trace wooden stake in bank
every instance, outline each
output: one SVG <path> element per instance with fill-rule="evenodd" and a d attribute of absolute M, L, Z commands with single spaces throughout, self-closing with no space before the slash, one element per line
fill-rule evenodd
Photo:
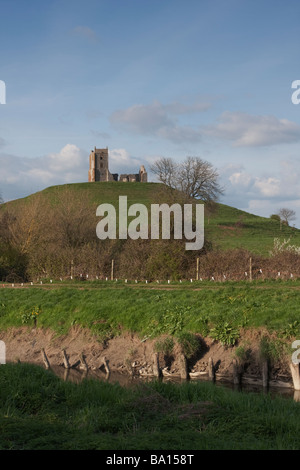
<path fill-rule="evenodd" d="M 269 368 L 268 361 L 266 360 L 264 360 L 262 364 L 262 384 L 264 388 L 267 388 L 269 383 Z"/>
<path fill-rule="evenodd" d="M 249 264 L 249 280 L 252 281 L 252 257 L 250 257 Z"/>
<path fill-rule="evenodd" d="M 67 354 L 66 353 L 65 349 L 63 349 L 62 352 L 64 365 L 65 369 L 69 369 L 70 367 L 70 366 Z"/>
<path fill-rule="evenodd" d="M 240 385 L 240 379 L 238 363 L 236 359 L 233 359 L 233 384 L 236 385 Z"/>
<path fill-rule="evenodd" d="M 153 373 L 155 377 L 159 378 L 161 375 L 161 373 L 159 365 L 159 360 L 158 355 L 159 354 L 155 353 L 153 355 Z"/>
<path fill-rule="evenodd" d="M 215 369 L 213 361 L 211 357 L 209 357 L 208 366 L 208 374 L 209 378 L 211 381 L 215 381 Z"/>
<path fill-rule="evenodd" d="M 44 349 L 44 347 L 41 351 L 44 364 L 45 364 L 45 368 L 48 369 L 50 368 L 50 364 L 49 362 L 46 354 Z"/>
<path fill-rule="evenodd" d="M 104 358 L 103 356 L 102 361 L 102 362 L 104 366 L 106 373 L 106 375 L 109 375 L 110 373 L 110 369 L 108 365 L 108 362 L 105 356 Z"/>
<path fill-rule="evenodd" d="M 186 380 L 190 377 L 189 376 L 187 360 L 184 354 L 182 354 L 181 353 L 179 362 L 180 366 L 180 375 L 181 379 Z"/>
<path fill-rule="evenodd" d="M 80 369 L 82 369 L 86 371 L 88 370 L 88 366 L 86 362 L 85 357 L 83 353 L 82 352 L 79 356 L 80 362 L 81 362 Z"/>

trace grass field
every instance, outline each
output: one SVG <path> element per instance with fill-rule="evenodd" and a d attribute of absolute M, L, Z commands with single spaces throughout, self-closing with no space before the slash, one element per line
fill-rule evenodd
<path fill-rule="evenodd" d="M 125 286 L 123 282 L 90 281 L 83 283 L 66 282 L 42 287 L 32 286 L 23 289 L 7 288 L 0 288 L 0 328 L 3 329 L 14 326 L 21 326 L 25 314 L 31 311 L 36 306 L 40 306 L 41 312 L 37 321 L 39 326 L 52 329 L 60 333 L 67 333 L 71 326 L 78 325 L 88 328 L 100 336 L 117 334 L 121 329 L 139 334 L 154 337 L 164 334 L 175 334 L 183 331 L 208 335 L 211 329 L 225 323 L 236 329 L 265 327 L 270 331 L 275 331 L 286 335 L 290 324 L 291 335 L 300 334 L 300 316 L 299 297 L 300 281 L 286 281 L 227 282 L 219 283 L 206 282 L 156 285 L 137 284 L 132 283 Z"/>
<path fill-rule="evenodd" d="M 240 449 L 263 450 L 298 450 L 300 446 L 300 408 L 299 403 L 280 397 L 272 398 L 268 395 L 236 392 L 208 383 L 197 383 L 175 384 L 156 382 L 124 388 L 118 385 L 84 379 L 80 384 L 64 382 L 50 371 L 46 371 L 39 367 L 26 364 L 8 364 L 0 367 L 0 450 L 140 450 L 236 450 Z"/>

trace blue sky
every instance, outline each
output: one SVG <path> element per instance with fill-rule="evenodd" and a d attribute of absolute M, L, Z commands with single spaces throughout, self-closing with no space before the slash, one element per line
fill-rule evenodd
<path fill-rule="evenodd" d="M 0 0 L 1 27 L 0 32 L 0 79 L 6 83 L 6 105 L 0 104 L 0 189 L 5 201 L 21 197 L 54 184 L 87 181 L 89 151 L 95 146 L 109 148 L 111 172 L 136 172 L 141 163 L 148 169 L 154 160 L 163 156 L 182 161 L 188 155 L 199 156 L 213 164 L 218 170 L 225 193 L 220 202 L 266 217 L 284 207 L 295 209 L 297 216 L 296 226 L 300 226 L 300 105 L 292 104 L 292 82 L 300 78 L 299 25 L 300 3 L 294 0 L 287 2 L 275 0 L 83 0 L 38 0 Z"/>

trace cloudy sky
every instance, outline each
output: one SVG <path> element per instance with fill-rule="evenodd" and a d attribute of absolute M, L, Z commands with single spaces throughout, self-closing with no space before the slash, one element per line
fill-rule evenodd
<path fill-rule="evenodd" d="M 300 78 L 300 30 L 299 26 L 300 4 L 297 0 L 112 0 L 0 0 L 1 27 L 0 32 L 0 79 L 6 84 L 6 104 L 0 104 L 0 189 L 4 200 L 16 199 L 55 184 L 87 181 L 89 152 L 94 146 L 109 148 L 111 173 L 136 172 L 142 162 L 148 170 L 150 163 L 163 156 L 181 161 L 187 156 L 199 156 L 213 164 L 218 170 L 225 193 L 220 202 L 266 217 L 284 207 L 295 209 L 297 216 L 296 226 L 300 227 L 300 105 L 292 103 L 292 82 Z"/>

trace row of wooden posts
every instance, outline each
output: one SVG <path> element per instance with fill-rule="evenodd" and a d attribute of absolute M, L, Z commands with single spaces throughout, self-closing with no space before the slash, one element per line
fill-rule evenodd
<path fill-rule="evenodd" d="M 84 353 L 80 353 L 79 356 L 78 361 L 72 365 L 70 364 L 68 355 L 67 354 L 65 349 L 62 349 L 62 357 L 65 370 L 66 369 L 73 369 L 78 367 L 82 370 L 88 371 L 88 365 L 85 359 Z M 41 351 L 43 362 L 45 366 L 46 370 L 47 369 L 51 368 L 50 363 L 44 348 Z M 99 368 L 103 365 L 105 369 L 107 377 L 110 373 L 110 369 L 108 363 L 108 362 L 105 357 L 102 357 L 101 362 L 100 360 Z"/>
<path fill-rule="evenodd" d="M 79 354 L 78 360 L 75 364 L 71 365 L 65 349 L 62 349 L 62 356 L 64 367 L 67 370 L 79 367 L 81 370 L 88 371 L 88 366 L 83 353 Z M 295 395 L 295 400 L 300 401 L 300 364 L 291 363 L 290 367 Z M 188 363 L 184 354 L 181 354 L 179 359 L 179 372 L 181 379 L 188 380 L 191 376 L 188 369 Z M 241 386 L 242 378 L 242 373 L 237 360 L 233 359 L 232 382 L 234 386 L 239 387 Z M 263 389 L 267 389 L 269 385 L 269 367 L 268 362 L 266 359 L 262 364 L 261 369 L 262 385 Z M 158 353 L 154 353 L 152 365 L 153 371 L 153 376 L 159 378 L 163 374 L 159 364 L 159 358 Z M 208 362 L 208 369 L 207 374 L 210 381 L 215 382 L 216 378 L 216 369 L 211 356 Z M 110 369 L 106 358 L 102 357 L 98 368 L 104 367 L 107 378 L 110 374 Z M 50 363 L 44 348 L 41 351 L 43 361 L 46 369 L 50 369 Z"/>
<path fill-rule="evenodd" d="M 300 392 L 300 364 L 291 363 L 290 367 L 293 383 L 293 387 L 296 392 Z M 233 359 L 232 379 L 232 383 L 236 386 L 240 386 L 242 381 L 242 373 L 239 365 L 237 360 Z M 269 365 L 267 360 L 262 362 L 261 370 L 262 384 L 262 388 L 268 388 L 269 384 Z M 180 366 L 180 377 L 185 380 L 190 379 L 190 374 L 188 370 L 188 365 L 186 357 L 182 354 L 179 362 Z M 215 366 L 211 357 L 210 356 L 208 363 L 208 370 L 207 374 L 210 380 L 214 382 L 216 379 L 216 371 Z M 153 359 L 153 369 L 154 373 L 158 378 L 161 374 L 160 369 L 159 370 L 158 356 L 155 352 Z M 299 401 L 300 399 L 300 393 L 299 395 Z"/>

